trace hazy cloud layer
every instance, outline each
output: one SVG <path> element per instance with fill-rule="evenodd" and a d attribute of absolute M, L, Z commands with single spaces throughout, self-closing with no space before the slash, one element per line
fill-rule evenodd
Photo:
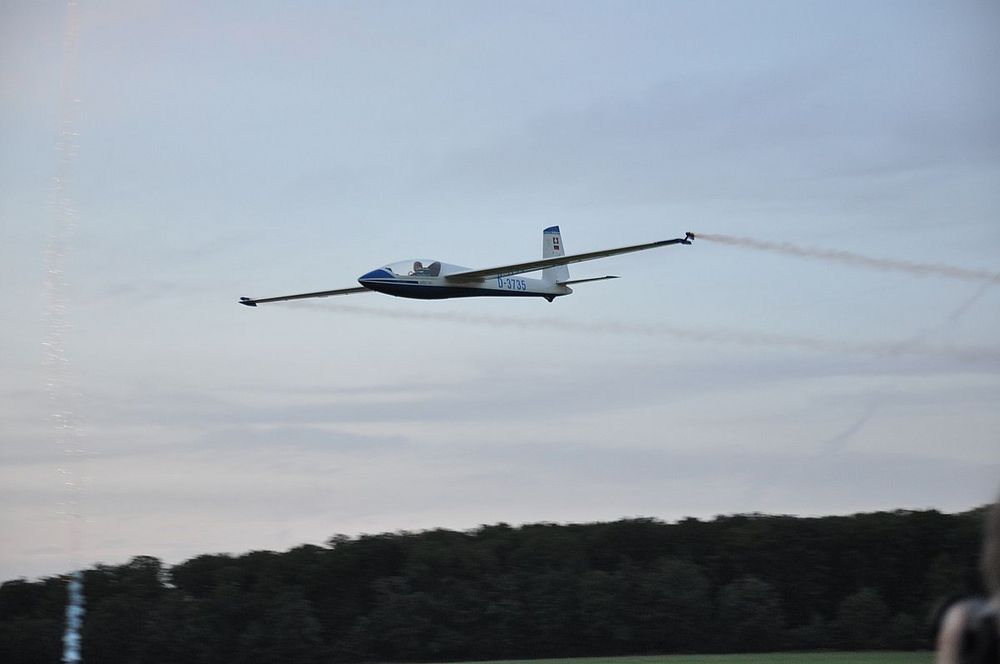
<path fill-rule="evenodd" d="M 26 4 L 5 9 L 0 36 L 0 280 L 8 288 L 0 319 L 0 529 L 0 579 L 149 554 L 174 561 L 203 552 L 286 547 L 343 533 L 527 521 L 699 516 L 755 510 L 809 515 L 898 508 L 964 509 L 989 501 L 998 487 L 1000 291 L 993 285 L 916 275 L 706 242 L 572 266 L 574 277 L 620 274 L 621 280 L 583 285 L 556 303 L 495 300 L 413 302 L 376 295 L 297 306 L 238 307 L 236 298 L 345 287 L 376 265 L 418 255 L 476 267 L 534 257 L 543 227 L 559 224 L 570 252 L 705 232 L 995 275 L 1000 241 L 999 11 L 995 3 L 635 3 L 627 13 L 612 3 L 340 3 L 315 7 L 236 3 L 81 3 L 77 47 L 64 53 L 65 6 Z M 60 260 L 63 372 L 44 365 L 56 281 L 42 258 L 68 202 L 80 217 Z M 73 135 L 60 135 L 69 108 Z"/>

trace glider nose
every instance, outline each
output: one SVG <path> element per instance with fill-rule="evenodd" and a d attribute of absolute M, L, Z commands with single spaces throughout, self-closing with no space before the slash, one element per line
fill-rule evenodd
<path fill-rule="evenodd" d="M 395 276 L 384 268 L 378 268 L 367 273 L 358 278 L 358 282 L 363 285 L 367 285 L 368 283 L 376 280 L 393 279 Z"/>

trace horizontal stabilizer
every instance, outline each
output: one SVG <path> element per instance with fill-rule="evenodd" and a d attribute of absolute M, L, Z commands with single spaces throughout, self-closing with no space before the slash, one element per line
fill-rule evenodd
<path fill-rule="evenodd" d="M 615 275 L 609 275 L 607 276 L 600 277 L 581 279 L 571 280 L 558 282 L 559 285 L 571 285 L 589 282 L 620 278 Z"/>

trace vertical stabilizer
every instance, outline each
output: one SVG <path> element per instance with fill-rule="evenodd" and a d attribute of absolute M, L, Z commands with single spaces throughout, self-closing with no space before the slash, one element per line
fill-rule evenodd
<path fill-rule="evenodd" d="M 561 237 L 559 226 L 553 226 L 543 230 L 543 258 L 551 258 L 565 255 Z M 544 269 L 542 272 L 542 279 L 549 282 L 561 282 L 569 280 L 569 270 L 567 265 L 561 265 Z"/>

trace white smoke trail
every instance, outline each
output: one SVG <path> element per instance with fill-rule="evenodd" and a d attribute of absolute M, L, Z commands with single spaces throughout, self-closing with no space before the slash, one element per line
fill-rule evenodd
<path fill-rule="evenodd" d="M 463 325 L 557 331 L 580 334 L 599 334 L 666 338 L 678 341 L 754 347 L 788 348 L 816 352 L 836 352 L 886 357 L 904 355 L 933 355 L 973 362 L 1000 360 L 1000 346 L 959 347 L 939 346 L 907 340 L 882 342 L 876 341 L 844 341 L 826 338 L 766 333 L 724 328 L 696 328 L 653 323 L 632 323 L 616 321 L 577 321 L 553 318 L 534 318 L 432 311 L 420 312 L 383 309 L 353 305 L 300 302 L 290 303 L 286 306 L 326 311 L 335 314 L 346 313 L 388 319 L 426 321 Z"/>
<path fill-rule="evenodd" d="M 840 432 L 819 445 L 821 455 L 835 454 L 845 449 L 854 437 L 864 429 L 868 422 L 872 420 L 888 399 L 888 394 L 884 390 L 872 393 L 869 400 L 858 417 Z M 936 332 L 944 331 L 957 324 L 962 317 L 990 290 L 991 284 L 983 283 L 974 294 L 961 303 L 946 317 L 941 325 L 926 329 L 915 334 L 910 338 L 899 342 L 898 348 L 901 352 L 920 345 L 930 336 Z"/>
<path fill-rule="evenodd" d="M 816 258 L 828 261 L 886 271 L 903 272 L 921 276 L 934 276 L 996 284 L 1000 284 L 1000 273 L 986 270 L 965 268 L 946 264 L 926 263 L 872 257 L 847 251 L 803 247 L 789 243 L 778 243 L 728 235 L 695 233 L 696 239 L 736 246 L 774 253 L 809 258 Z"/>
<path fill-rule="evenodd" d="M 67 494 L 63 510 L 69 524 L 70 542 L 74 566 L 79 567 L 82 513 L 80 506 L 81 485 L 75 466 L 83 454 L 80 432 L 76 423 L 74 403 L 77 396 L 72 383 L 65 343 L 65 338 L 71 327 L 69 319 L 69 286 L 65 272 L 65 267 L 79 219 L 71 191 L 73 167 L 78 152 L 77 135 L 75 130 L 78 101 L 75 92 L 77 73 L 77 42 L 79 23 L 76 0 L 68 0 L 63 49 L 61 115 L 57 145 L 58 163 L 53 183 L 51 200 L 53 220 L 43 257 L 45 267 L 46 329 L 43 364 L 50 407 L 54 442 L 62 454 L 63 462 L 59 468 Z M 76 571 L 71 576 L 68 591 L 62 662 L 74 664 L 81 661 L 80 632 L 84 613 L 83 580 L 82 572 Z"/>
<path fill-rule="evenodd" d="M 988 293 L 991 287 L 990 283 L 984 283 L 976 292 L 963 303 L 953 311 L 946 321 L 946 325 L 953 325 L 958 322 L 961 317 L 974 305 Z"/>

